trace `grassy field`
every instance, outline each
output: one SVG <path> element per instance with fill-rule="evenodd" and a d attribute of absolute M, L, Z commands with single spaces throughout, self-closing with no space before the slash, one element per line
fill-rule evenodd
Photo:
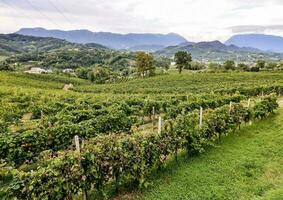
<path fill-rule="evenodd" d="M 134 195 L 134 199 L 155 199 L 188 199 L 193 200 L 216 199 L 246 200 L 247 199 L 270 200 L 277 200 L 283 199 L 283 126 L 283 108 L 281 107 L 277 114 L 265 120 L 243 128 L 237 135 L 233 135 L 223 138 L 216 146 L 209 149 L 203 154 L 194 158 L 187 160 L 183 157 L 178 165 L 174 164 L 154 180 L 151 187 L 143 193 Z"/>
<path fill-rule="evenodd" d="M 193 73 L 185 72 L 181 74 L 175 73 L 171 73 L 167 75 L 158 76 L 142 79 L 136 79 L 121 83 L 117 84 L 107 84 L 94 86 L 92 85 L 84 86 L 86 85 L 78 86 L 76 89 L 77 91 L 81 91 L 97 93 L 103 92 L 104 93 L 112 93 L 119 94 L 123 93 L 138 94 L 136 93 L 145 94 L 153 94 L 178 93 L 201 93 L 208 92 L 231 89 L 241 89 L 249 87 L 258 86 L 269 86 L 274 84 L 279 85 L 283 85 L 283 73 L 279 72 L 273 73 L 268 72 L 254 73 L 241 72 L 225 73 Z"/>

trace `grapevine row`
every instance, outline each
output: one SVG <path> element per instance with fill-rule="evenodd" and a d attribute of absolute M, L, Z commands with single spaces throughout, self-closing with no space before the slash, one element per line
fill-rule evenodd
<path fill-rule="evenodd" d="M 71 199 L 82 192 L 86 192 L 90 190 L 96 190 L 102 194 L 105 187 L 109 184 L 114 184 L 118 190 L 120 185 L 130 181 L 137 184 L 141 187 L 146 186 L 149 176 L 152 171 L 161 167 L 168 157 L 173 155 L 177 156 L 179 151 L 185 149 L 189 155 L 201 153 L 205 150 L 205 147 L 227 133 L 233 133 L 235 129 L 245 122 L 255 119 L 261 119 L 266 117 L 278 107 L 275 96 L 267 96 L 257 103 L 252 107 L 246 107 L 239 103 L 231 106 L 226 106 L 220 107 L 214 110 L 209 109 L 205 112 L 204 117 L 203 126 L 199 126 L 199 117 L 197 112 L 180 114 L 174 119 L 168 120 L 161 134 L 154 133 L 146 135 L 117 135 L 113 134 L 109 135 L 101 136 L 86 141 L 80 153 L 72 150 L 61 152 L 54 158 L 47 152 L 42 162 L 36 166 L 35 170 L 28 169 L 22 170 L 9 168 L 9 166 L 2 165 L 4 170 L 2 171 L 1 176 L 8 180 L 8 184 L 2 188 L 7 198 L 11 198 L 16 197 L 20 199 Z"/>

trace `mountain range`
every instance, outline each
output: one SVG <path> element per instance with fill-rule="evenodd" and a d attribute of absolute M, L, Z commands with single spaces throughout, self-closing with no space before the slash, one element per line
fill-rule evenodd
<path fill-rule="evenodd" d="M 172 58 L 177 51 L 187 51 L 191 53 L 194 60 L 205 62 L 215 61 L 218 62 L 222 62 L 226 60 L 234 60 L 238 62 L 253 62 L 258 59 L 275 60 L 283 59 L 283 54 L 268 52 L 253 48 L 247 47 L 239 47 L 235 45 L 227 45 L 217 41 L 212 41 L 210 42 L 201 42 L 197 43 L 191 42 L 183 42 L 177 45 L 170 46 L 163 48 L 163 45 L 143 45 L 132 47 L 128 50 L 135 51 L 141 50 L 146 51 L 154 51 L 154 54 L 158 56 L 163 56 Z M 16 54 L 27 53 L 45 52 L 72 51 L 76 50 L 81 52 L 90 51 L 97 51 L 101 49 L 106 51 L 99 51 L 103 54 L 109 54 L 112 50 L 100 44 L 92 43 L 81 44 L 79 43 L 70 42 L 60 39 L 48 37 L 43 37 L 27 36 L 16 34 L 0 34 L 0 56 L 2 55 L 7 56 Z"/>
<path fill-rule="evenodd" d="M 107 32 L 94 32 L 87 30 L 72 30 L 68 31 L 58 30 L 49 30 L 42 28 L 23 28 L 16 32 L 18 34 L 31 36 L 46 37 L 51 37 L 65 40 L 70 42 L 83 44 L 88 43 L 93 43 L 100 44 L 109 48 L 121 50 L 121 49 L 133 51 L 137 51 L 141 50 L 143 51 L 152 52 L 161 50 L 169 46 L 174 46 L 182 44 L 194 43 L 188 41 L 183 37 L 175 33 L 163 34 L 152 34 L 148 33 L 140 34 L 135 33 L 123 34 Z M 234 45 L 240 47 L 249 47 L 258 49 L 264 51 L 269 51 L 283 53 L 283 37 L 270 35 L 258 34 L 242 34 L 240 35 L 236 35 L 227 40 L 224 44 L 228 45 Z"/>
<path fill-rule="evenodd" d="M 228 40 L 224 43 L 228 45 L 232 44 L 236 45 L 240 47 L 251 47 L 266 51 L 279 52 L 283 53 L 283 37 L 270 35 L 258 34 L 244 34 L 240 35 L 237 35 L 233 36 Z"/>
<path fill-rule="evenodd" d="M 234 60 L 238 62 L 253 62 L 258 59 L 275 60 L 283 59 L 283 54 L 270 51 L 265 51 L 270 49 L 280 52 L 281 38 L 273 36 L 261 35 L 256 34 L 252 35 L 242 35 L 234 36 L 224 43 L 219 41 L 201 42 L 190 42 L 181 36 L 172 33 L 170 34 L 134 34 L 132 33 L 123 35 L 121 34 L 100 32 L 96 33 L 85 30 L 70 31 L 48 30 L 41 28 L 30 28 L 26 29 L 22 29 L 16 32 L 20 34 L 0 34 L 0 54 L 5 55 L 17 54 L 31 52 L 42 52 L 73 49 L 104 49 L 111 48 L 108 50 L 115 49 L 121 49 L 131 51 L 144 51 L 151 52 L 159 56 L 164 56 L 172 58 L 177 51 L 186 51 L 190 52 L 195 60 L 206 62 L 214 61 L 218 62 L 222 62 L 226 60 Z M 256 40 L 270 40 L 270 43 L 257 43 Z M 278 46 L 276 49 L 269 47 L 273 44 Z M 272 38 L 277 41 L 277 43 L 273 42 Z"/>
<path fill-rule="evenodd" d="M 92 32 L 88 30 L 73 30 L 69 31 L 55 30 L 49 30 L 42 28 L 23 28 L 16 32 L 18 34 L 31 36 L 46 37 L 50 37 L 62 39 L 72 42 L 85 44 L 86 43 L 95 43 L 100 44 L 107 47 L 115 49 L 140 49 L 140 48 L 149 50 L 154 51 L 168 46 L 175 45 L 188 41 L 183 37 L 175 33 L 163 34 L 151 34 L 147 33 L 143 34 L 137 34 L 133 33 L 127 34 L 122 34 L 106 32 Z"/>
<path fill-rule="evenodd" d="M 212 41 L 210 42 L 203 42 L 195 43 L 189 42 L 174 46 L 170 46 L 161 50 L 155 52 L 157 55 L 169 57 L 173 57 L 176 52 L 181 51 L 187 51 L 191 53 L 194 60 L 205 62 L 215 61 L 216 62 L 222 62 L 228 60 L 234 60 L 238 62 L 253 62 L 259 59 L 274 60 L 283 59 L 283 54 L 263 51 L 255 48 L 247 47 L 239 47 L 235 45 L 228 45 L 224 44 L 219 41 Z"/>

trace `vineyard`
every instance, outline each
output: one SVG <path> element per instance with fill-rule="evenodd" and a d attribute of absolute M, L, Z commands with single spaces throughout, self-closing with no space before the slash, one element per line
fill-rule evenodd
<path fill-rule="evenodd" d="M 117 83 L 101 85 L 95 85 L 85 80 L 56 75 L 29 75 L 18 73 L 6 73 L 0 72 L 0 79 L 0 191 L 0 198 L 7 199 L 91 199 L 96 198 L 107 199 L 129 185 L 133 188 L 147 188 L 151 174 L 166 167 L 166 161 L 175 159 L 178 163 L 178 155 L 184 151 L 188 157 L 195 156 L 203 152 L 221 138 L 235 133 L 237 129 L 252 122 L 261 120 L 273 114 L 278 107 L 277 98 L 283 91 L 283 73 L 197 73 L 171 74 L 142 79 L 128 80 Z M 73 88 L 69 90 L 62 90 L 66 84 L 72 84 Z"/>

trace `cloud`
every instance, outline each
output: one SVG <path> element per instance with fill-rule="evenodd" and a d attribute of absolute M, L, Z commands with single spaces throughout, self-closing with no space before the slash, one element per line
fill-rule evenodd
<path fill-rule="evenodd" d="M 283 33 L 283 25 L 267 25 L 263 26 L 259 25 L 241 25 L 239 26 L 234 26 L 227 28 L 229 29 L 233 32 L 231 33 L 248 33 L 252 32 L 259 33 L 263 33 L 267 31 L 282 31 Z"/>

